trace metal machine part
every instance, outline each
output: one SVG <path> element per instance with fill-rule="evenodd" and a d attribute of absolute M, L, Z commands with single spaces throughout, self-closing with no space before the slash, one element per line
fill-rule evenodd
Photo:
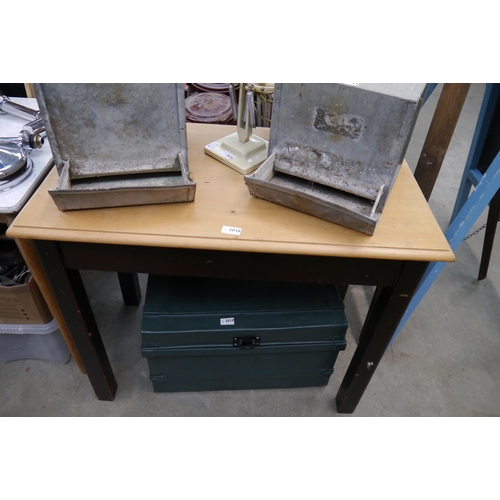
<path fill-rule="evenodd" d="M 253 132 L 252 129 L 256 127 L 254 96 L 256 94 L 260 95 L 269 94 L 274 92 L 274 84 L 261 84 L 249 83 L 247 84 L 240 84 L 240 93 L 238 105 L 236 103 L 236 98 L 234 90 L 231 93 L 231 86 L 229 94 L 231 98 L 234 116 L 237 116 L 237 133 L 240 141 L 245 143 L 248 142 Z"/>
<path fill-rule="evenodd" d="M 14 102 L 4 95 L 0 95 L 0 112 L 8 113 L 28 120 L 32 120 L 36 119 L 40 117 L 40 112 L 27 107 L 15 102 Z"/>
<path fill-rule="evenodd" d="M 24 181 L 34 172 L 34 164 L 31 158 L 29 156 L 26 162 L 14 173 L 8 176 L 0 177 L 0 193 L 13 190 L 16 186 L 20 185 Z"/>
<path fill-rule="evenodd" d="M 3 153 L 1 161 L 3 173 L 0 177 L 0 219 L 3 214 L 14 214 L 19 213 L 25 203 L 30 197 L 53 165 L 51 146 L 48 139 L 45 139 L 43 147 L 32 149 L 28 146 L 22 146 L 22 140 L 20 136 L 28 121 L 35 122 L 34 115 L 17 116 L 17 114 L 0 111 L 0 149 Z M 22 98 L 12 97 L 12 101 L 38 110 L 36 98 Z M 18 164 L 19 168 L 11 167 L 21 158 Z M 26 156 L 26 161 L 23 166 L 22 160 Z M 8 164 L 10 167 L 4 170 Z M 36 125 L 32 125 L 34 130 Z"/>
<path fill-rule="evenodd" d="M 45 129 L 43 120 L 37 111 L 12 101 L 6 96 L 0 95 L 0 112 L 10 114 L 27 119 L 32 118 L 30 122 L 23 126 L 17 137 L 8 137 L 0 138 L 0 189 L 1 191 L 5 179 L 14 175 L 16 176 L 15 182 L 19 182 L 25 177 L 27 172 L 23 175 L 19 175 L 21 170 L 29 171 L 32 165 L 27 155 L 34 149 L 38 149 L 43 146 L 45 135 Z"/>
<path fill-rule="evenodd" d="M 42 147 L 44 143 L 44 139 L 46 136 L 45 128 L 43 119 L 39 117 L 23 126 L 20 135 L 24 144 L 29 144 L 30 149 L 38 149 Z"/>
<path fill-rule="evenodd" d="M 10 140 L 0 139 L 0 180 L 10 176 L 15 173 L 25 165 L 27 160 L 27 151 L 19 144 Z"/>
<path fill-rule="evenodd" d="M 44 123 L 39 111 L 35 110 L 12 101 L 6 95 L 0 95 L 0 112 L 11 114 L 18 117 L 32 120 L 24 126 L 21 131 L 17 140 L 21 141 L 23 146 L 33 149 L 41 148 L 43 145 L 43 140 L 46 136 Z"/>
<path fill-rule="evenodd" d="M 230 83 L 229 86 L 229 94 L 231 102 L 233 117 L 237 118 L 238 114 L 238 110 L 236 102 L 236 97 L 235 88 L 234 84 Z"/>

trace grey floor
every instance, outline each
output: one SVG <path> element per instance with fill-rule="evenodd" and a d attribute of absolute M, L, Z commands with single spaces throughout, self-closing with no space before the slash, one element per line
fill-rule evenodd
<path fill-rule="evenodd" d="M 337 415 L 334 398 L 356 346 L 356 339 L 373 289 L 361 287 L 351 287 L 346 297 L 345 304 L 350 326 L 347 335 L 347 349 L 340 354 L 328 387 L 315 388 L 158 394 L 153 392 L 148 376 L 147 362 L 140 354 L 140 328 L 142 304 L 137 308 L 123 306 L 116 275 L 89 271 L 84 277 L 96 316 L 119 386 L 114 403 L 97 401 L 86 376 L 81 374 L 73 359 L 65 366 L 34 360 L 18 360 L 0 365 L 0 416 L 320 416 L 324 417 L 431 416 L 441 417 L 464 416 L 500 416 L 500 243 L 497 237 L 487 279 L 477 281 L 484 231 L 461 244 L 456 254 L 457 260 L 445 268 L 384 357 L 354 414 Z M 430 201 L 431 208 L 442 229 L 447 229 L 485 88 L 484 84 L 472 84 L 463 111 Z M 440 93 L 439 85 L 421 112 L 407 154 L 408 164 L 415 167 Z M 473 228 L 479 227 L 485 222 L 486 212 Z M 146 276 L 140 276 L 144 296 Z"/>

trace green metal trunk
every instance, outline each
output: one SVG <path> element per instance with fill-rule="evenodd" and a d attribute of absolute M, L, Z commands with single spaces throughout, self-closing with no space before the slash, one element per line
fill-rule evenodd
<path fill-rule="evenodd" d="M 143 313 L 142 332 L 142 354 L 148 361 L 154 392 L 166 392 L 301 387 L 327 385 L 339 352 L 346 347 L 345 334 L 348 327 L 343 305 L 335 286 L 330 285 L 158 276 L 150 275 Z"/>

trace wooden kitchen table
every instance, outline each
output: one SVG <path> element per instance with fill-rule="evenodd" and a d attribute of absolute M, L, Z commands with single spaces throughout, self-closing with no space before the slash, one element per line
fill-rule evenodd
<path fill-rule="evenodd" d="M 64 212 L 58 210 L 47 191 L 57 183 L 57 171 L 53 170 L 9 228 L 8 234 L 30 248 L 41 264 L 35 267 L 45 274 L 98 399 L 112 401 L 115 395 L 117 384 L 80 275 L 80 270 L 117 271 L 120 275 L 125 301 L 138 304 L 139 296 L 136 273 L 270 280 L 334 283 L 342 287 L 351 284 L 377 286 L 363 327 L 358 345 L 336 396 L 337 412 L 349 413 L 354 411 L 378 365 L 429 263 L 454 261 L 454 255 L 405 162 L 402 167 L 375 232 L 371 236 L 250 196 L 242 175 L 204 153 L 204 146 L 233 132 L 235 126 L 188 124 L 188 160 L 193 179 L 197 184 L 195 202 L 186 203 L 99 209 Z M 240 236 L 220 232 L 223 226 L 241 228 Z M 256 134 L 268 139 L 269 129 L 256 129 Z"/>

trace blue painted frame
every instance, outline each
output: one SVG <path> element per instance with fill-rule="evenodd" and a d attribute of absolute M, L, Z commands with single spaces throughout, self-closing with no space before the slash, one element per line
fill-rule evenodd
<path fill-rule="evenodd" d="M 488 84 L 486 89 L 464 172 L 452 217 L 451 225 L 445 234 L 451 248 L 455 252 L 500 188 L 500 154 L 499 152 L 483 176 L 477 167 L 493 112 L 493 107 L 490 103 L 495 102 L 499 95 L 500 89 L 500 84 Z M 430 264 L 392 339 L 390 345 L 392 345 L 401 330 L 422 299 L 444 268 L 447 263 L 438 262 Z M 469 194 L 472 185 L 477 186 L 469 197 Z"/>
<path fill-rule="evenodd" d="M 451 223 L 456 218 L 459 212 L 466 202 L 469 196 L 472 187 L 478 185 L 483 175 L 477 167 L 491 122 L 494 110 L 494 105 L 499 98 L 500 90 L 500 84 L 487 84 L 475 131 L 459 189 L 450 221 Z"/>

